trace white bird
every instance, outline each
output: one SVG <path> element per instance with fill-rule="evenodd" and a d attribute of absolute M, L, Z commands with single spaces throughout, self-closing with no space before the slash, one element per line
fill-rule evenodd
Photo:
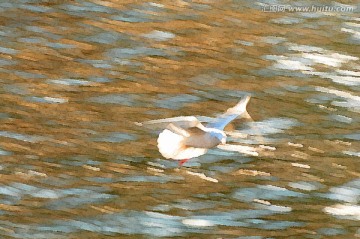
<path fill-rule="evenodd" d="M 180 160 L 179 164 L 181 165 L 191 158 L 200 156 L 206 153 L 208 149 L 226 143 L 226 133 L 223 131 L 226 125 L 239 116 L 250 117 L 246 110 L 246 108 L 251 96 L 247 96 L 238 102 L 239 103 L 222 114 L 213 121 L 204 126 L 195 116 L 183 116 L 165 119 L 153 120 L 141 123 L 136 123 L 139 125 L 166 123 L 167 125 L 165 129 L 160 133 L 157 142 L 158 149 L 164 158 L 171 159 Z"/>

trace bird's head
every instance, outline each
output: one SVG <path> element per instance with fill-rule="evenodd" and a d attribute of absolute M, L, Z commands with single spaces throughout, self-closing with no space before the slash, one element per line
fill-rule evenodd
<path fill-rule="evenodd" d="M 214 137 L 219 140 L 221 144 L 226 144 L 226 135 L 223 131 L 215 129 L 212 129 L 214 130 L 208 133 L 210 133 L 212 137 Z"/>

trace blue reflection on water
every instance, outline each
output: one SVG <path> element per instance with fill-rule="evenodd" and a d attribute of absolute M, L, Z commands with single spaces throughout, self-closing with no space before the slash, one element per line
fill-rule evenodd
<path fill-rule="evenodd" d="M 184 178 L 180 176 L 171 176 L 167 175 L 159 176 L 149 176 L 136 175 L 132 176 L 123 177 L 118 181 L 127 182 L 136 182 L 155 183 L 165 183 L 169 182 L 174 181 L 184 180 Z"/>
<path fill-rule="evenodd" d="M 31 143 L 42 141 L 47 139 L 46 137 L 40 136 L 28 135 L 22 134 L 6 131 L 0 131 L 0 137 L 5 137 L 10 138 L 27 142 L 33 142 Z"/>
<path fill-rule="evenodd" d="M 4 156 L 8 156 L 13 154 L 14 153 L 4 150 L 3 151 L 0 147 L 0 155 Z"/>
<path fill-rule="evenodd" d="M 321 194 L 323 193 L 318 193 L 315 195 L 337 201 L 342 201 L 350 203 L 358 203 L 358 202 L 360 198 L 360 179 L 356 179 L 354 180 L 349 182 L 341 186 L 331 188 L 329 193 Z"/>
<path fill-rule="evenodd" d="M 83 39 L 88 42 L 93 42 L 103 44 L 112 44 L 120 40 L 127 41 L 131 40 L 130 39 L 130 37 L 124 34 L 119 33 L 115 32 L 103 32 L 98 34 L 89 36 Z"/>
<path fill-rule="evenodd" d="M 14 49 L 4 47 L 0 47 L 0 53 L 14 55 L 18 53 L 18 51 Z"/>
<path fill-rule="evenodd" d="M 24 95 L 29 94 L 29 91 L 26 85 L 22 85 L 8 84 L 3 87 L 7 92 L 15 94 Z"/>
<path fill-rule="evenodd" d="M 186 104 L 189 103 L 198 102 L 202 99 L 201 98 L 193 95 L 185 94 L 184 94 L 173 96 L 162 94 L 161 94 L 156 97 L 160 99 L 155 100 L 155 105 L 158 107 L 169 109 L 179 109 L 183 107 L 185 103 Z"/>
<path fill-rule="evenodd" d="M 141 57 L 148 56 L 163 56 L 163 57 L 167 56 L 167 53 L 160 49 L 158 49 L 146 47 L 136 46 L 138 47 L 130 48 L 115 48 L 111 50 L 110 51 L 108 54 L 110 57 L 117 58 L 126 59 L 133 58 L 139 56 L 143 56 Z"/>
<path fill-rule="evenodd" d="M 0 66 L 8 66 L 13 65 L 17 63 L 15 60 L 4 59 L 0 59 Z"/>
<path fill-rule="evenodd" d="M 345 234 L 347 233 L 346 230 L 339 228 L 320 228 L 317 232 L 322 235 L 329 236 L 333 236 Z"/>
<path fill-rule="evenodd" d="M 86 13 L 89 14 L 90 12 L 99 13 L 113 13 L 117 12 L 115 9 L 100 5 L 90 2 L 79 0 L 81 1 L 77 1 L 76 5 L 68 4 L 64 4 L 59 7 L 63 9 L 68 13 L 68 14 L 73 13 L 73 14 L 78 13 L 82 14 L 81 15 Z"/>
<path fill-rule="evenodd" d="M 89 98 L 88 101 L 103 104 L 118 104 L 128 106 L 136 106 L 138 102 L 139 99 L 140 101 L 140 96 L 135 94 L 108 94 L 106 95 L 94 97 Z"/>
<path fill-rule="evenodd" d="M 301 125 L 296 119 L 286 118 L 270 118 L 263 121 L 251 122 L 245 123 L 251 128 L 240 131 L 243 133 L 251 134 L 255 134 L 254 133 L 261 135 L 274 134 L 278 133 L 282 133 L 284 130 L 293 128 L 293 127 Z"/>
<path fill-rule="evenodd" d="M 101 137 L 97 137 L 92 139 L 92 141 L 97 142 L 103 142 L 118 143 L 122 143 L 120 142 L 135 140 L 137 137 L 133 135 L 124 133 L 114 132 L 112 133 L 107 134 L 109 135 L 105 135 Z"/>
<path fill-rule="evenodd" d="M 286 199 L 288 197 L 295 197 L 300 198 L 307 197 L 307 195 L 303 193 L 295 192 L 287 189 L 274 186 L 270 185 L 258 185 L 257 187 L 253 188 L 243 188 L 239 189 L 234 192 L 233 197 L 240 201 L 247 202 L 251 202 L 255 199 L 276 200 Z"/>
<path fill-rule="evenodd" d="M 57 79 L 55 80 L 49 80 L 47 81 L 48 83 L 64 85 L 73 86 L 82 86 L 91 84 L 92 83 L 86 80 L 74 79 Z"/>
<path fill-rule="evenodd" d="M 101 233 L 109 235 L 119 234 L 144 235 L 162 237 L 179 236 L 185 233 L 199 233 L 212 234 L 215 227 L 219 226 L 242 227 L 246 227 L 259 228 L 268 230 L 285 229 L 291 227 L 303 226 L 303 223 L 287 221 L 274 221 L 257 219 L 257 217 L 265 216 L 274 214 L 273 212 L 258 210 L 236 210 L 229 213 L 221 212 L 217 214 L 189 217 L 173 216 L 161 213 L 145 211 L 140 212 L 138 211 L 126 210 L 120 213 L 105 214 L 91 218 L 86 219 L 82 218 L 77 218 L 69 220 L 55 220 L 45 224 L 24 228 L 22 224 L 6 223 L 8 227 L 19 229 L 10 234 L 13 236 L 25 238 L 29 235 L 40 234 L 46 232 L 47 237 L 49 232 L 58 233 L 68 233 L 86 230 L 87 231 Z"/>
<path fill-rule="evenodd" d="M 67 99 L 51 97 L 39 97 L 34 96 L 30 97 L 26 97 L 25 99 L 31 102 L 46 103 L 54 104 L 58 104 L 67 103 L 68 101 Z"/>

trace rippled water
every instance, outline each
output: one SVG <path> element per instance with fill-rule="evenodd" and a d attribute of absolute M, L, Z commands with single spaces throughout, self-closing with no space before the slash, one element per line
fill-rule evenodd
<path fill-rule="evenodd" d="M 0 84 L 1 88 L 0 137 L 0 233 L 2 238 L 154 238 L 158 237 L 217 238 L 359 238 L 360 205 L 360 126 L 360 73 L 359 54 L 360 32 L 359 4 L 355 1 L 332 2 L 331 6 L 354 7 L 352 12 L 271 12 L 263 10 L 270 5 L 290 3 L 278 1 L 170 1 L 152 2 L 130 1 L 36 1 L 21 0 L 0 2 Z M 163 159 L 156 149 L 156 131 L 136 126 L 133 122 L 183 115 L 214 116 L 235 104 L 245 93 L 253 95 L 248 110 L 254 122 L 236 121 L 226 130 L 230 137 L 229 144 L 190 161 L 179 169 L 177 162 Z M 291 6 L 306 6 L 323 2 L 295 1 Z"/>

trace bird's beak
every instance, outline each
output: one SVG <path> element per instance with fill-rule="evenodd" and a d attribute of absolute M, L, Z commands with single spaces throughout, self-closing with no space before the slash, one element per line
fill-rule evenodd
<path fill-rule="evenodd" d="M 221 140 L 221 144 L 224 145 L 226 144 L 226 138 L 222 138 Z"/>

